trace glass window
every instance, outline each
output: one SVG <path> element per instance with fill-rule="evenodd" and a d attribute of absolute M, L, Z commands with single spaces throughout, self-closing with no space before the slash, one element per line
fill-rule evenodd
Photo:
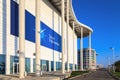
<path fill-rule="evenodd" d="M 70 68 L 71 71 L 73 67 L 73 64 L 69 64 Z"/>
<path fill-rule="evenodd" d="M 14 73 L 17 73 L 17 66 L 16 68 L 17 64 L 18 62 L 19 64 L 19 57 L 17 56 L 10 56 L 10 74 L 13 74 L 13 69 L 14 69 L 15 72 Z M 15 64 L 13 66 L 13 63 L 17 63 Z M 14 67 L 15 68 L 13 68 L 13 67 Z M 18 70 L 18 72 L 19 72 L 19 71 Z"/>
<path fill-rule="evenodd" d="M 65 70 L 67 70 L 67 61 L 65 64 Z"/>
<path fill-rule="evenodd" d="M 0 74 L 5 74 L 5 55 L 0 55 Z"/>
<path fill-rule="evenodd" d="M 49 71 L 49 61 L 45 60 L 41 60 L 41 70 L 44 71 Z"/>
<path fill-rule="evenodd" d="M 13 63 L 19 63 L 19 57 L 17 56 L 10 56 L 10 74 L 13 74 Z M 30 58 L 25 58 L 25 70 L 28 74 L 30 71 Z M 34 69 L 33 68 L 33 70 L 34 70 Z"/>
<path fill-rule="evenodd" d="M 51 61 L 51 71 L 55 70 L 54 69 L 54 63 L 55 62 Z"/>
<path fill-rule="evenodd" d="M 28 74 L 30 71 L 30 58 L 25 58 L 25 70 Z"/>
<path fill-rule="evenodd" d="M 13 72 L 13 68 L 14 56 L 10 56 L 10 74 L 14 73 Z"/>
<path fill-rule="evenodd" d="M 34 73 L 36 69 L 35 65 L 36 67 L 36 62 L 35 61 L 37 60 L 33 59 L 33 71 Z"/>
<path fill-rule="evenodd" d="M 62 63 L 60 62 L 56 62 L 56 70 L 62 70 Z"/>
<path fill-rule="evenodd" d="M 75 70 L 78 70 L 78 66 L 79 65 L 75 64 Z"/>

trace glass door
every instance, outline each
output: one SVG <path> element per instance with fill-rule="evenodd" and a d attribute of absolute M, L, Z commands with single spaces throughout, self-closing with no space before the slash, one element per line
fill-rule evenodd
<path fill-rule="evenodd" d="M 13 74 L 18 74 L 19 72 L 19 63 L 18 62 L 14 62 L 13 65 Z"/>

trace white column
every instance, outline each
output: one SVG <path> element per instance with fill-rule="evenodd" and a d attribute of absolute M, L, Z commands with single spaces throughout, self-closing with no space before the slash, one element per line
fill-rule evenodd
<path fill-rule="evenodd" d="M 24 78 L 25 66 L 25 0 L 19 0 L 19 51 L 20 49 L 19 58 L 19 78 Z"/>
<path fill-rule="evenodd" d="M 115 60 L 114 62 L 115 58 L 114 48 L 111 48 L 112 52 L 113 60 L 113 72 L 115 72 Z"/>
<path fill-rule="evenodd" d="M 68 38 L 69 38 L 68 32 L 69 30 L 68 31 L 69 25 L 69 0 L 67 0 L 67 25 L 66 29 L 67 35 L 66 36 L 67 48 L 67 72 L 69 72 L 69 42 Z"/>
<path fill-rule="evenodd" d="M 89 32 L 89 69 L 91 69 L 91 63 L 92 65 L 91 56 L 91 32 Z"/>
<path fill-rule="evenodd" d="M 49 72 L 51 72 L 51 61 L 49 61 Z"/>
<path fill-rule="evenodd" d="M 36 14 L 36 32 L 35 30 L 36 34 L 36 42 L 35 46 L 36 54 L 36 75 L 39 76 L 40 74 L 40 1 L 42 0 L 35 0 L 36 4 L 35 3 L 36 9 L 35 8 L 36 12 L 35 10 Z"/>
<path fill-rule="evenodd" d="M 33 58 L 30 58 L 30 72 L 33 73 Z"/>
<path fill-rule="evenodd" d="M 75 55 L 74 42 L 74 21 L 73 23 L 73 71 L 75 71 Z"/>
<path fill-rule="evenodd" d="M 6 35 L 7 39 L 6 42 L 6 64 L 5 69 L 6 67 L 5 71 L 6 70 L 5 74 L 7 75 L 10 74 L 10 0 L 6 0 L 6 33 L 7 31 Z M 5 0 L 3 0 L 3 1 L 4 1 Z"/>
<path fill-rule="evenodd" d="M 81 27 L 81 33 L 80 46 L 80 69 L 83 70 L 83 27 Z"/>
<path fill-rule="evenodd" d="M 61 12 L 62 16 L 61 21 L 62 19 L 61 24 L 61 26 L 62 30 L 61 28 L 62 32 L 61 30 L 62 34 L 62 73 L 65 73 L 65 67 L 64 54 L 64 41 L 65 43 L 64 36 L 64 24 L 65 26 L 64 21 L 64 0 L 61 0 L 62 7 L 61 8 Z"/>
<path fill-rule="evenodd" d="M 107 57 L 108 61 L 108 70 L 110 73 L 110 57 L 109 56 Z"/>
<path fill-rule="evenodd" d="M 56 71 L 56 61 L 54 61 L 54 71 Z"/>

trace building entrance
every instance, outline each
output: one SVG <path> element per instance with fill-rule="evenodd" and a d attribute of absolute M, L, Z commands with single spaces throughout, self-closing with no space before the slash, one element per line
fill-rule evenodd
<path fill-rule="evenodd" d="M 47 71 L 47 65 L 46 64 L 42 64 L 42 71 Z"/>
<path fill-rule="evenodd" d="M 19 72 L 19 63 L 18 62 L 14 62 L 13 65 L 13 74 L 18 74 Z"/>

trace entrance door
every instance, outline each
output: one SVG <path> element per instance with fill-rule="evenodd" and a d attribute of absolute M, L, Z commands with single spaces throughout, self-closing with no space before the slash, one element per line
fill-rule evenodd
<path fill-rule="evenodd" d="M 47 71 L 47 67 L 46 64 L 42 64 L 42 71 Z"/>
<path fill-rule="evenodd" d="M 19 63 L 18 62 L 14 62 L 13 65 L 13 74 L 18 74 L 19 72 Z"/>

